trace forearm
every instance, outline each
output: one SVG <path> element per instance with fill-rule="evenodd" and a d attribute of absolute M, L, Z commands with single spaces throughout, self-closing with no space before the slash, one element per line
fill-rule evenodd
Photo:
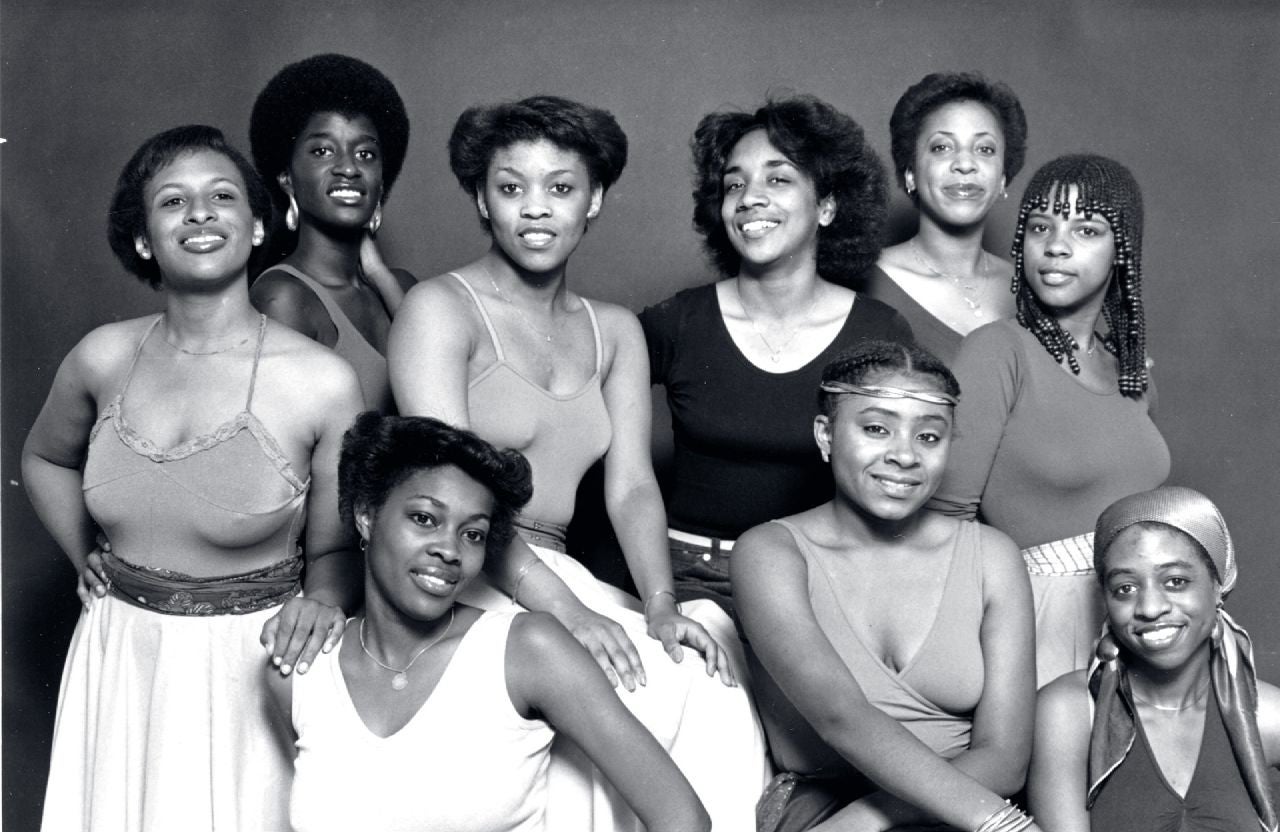
<path fill-rule="evenodd" d="M 642 601 L 648 601 L 661 592 L 671 592 L 673 588 L 672 568 L 666 538 L 666 516 L 661 494 L 655 480 L 637 482 L 629 487 L 606 491 L 606 508 L 626 561 L 630 574 Z"/>
<path fill-rule="evenodd" d="M 486 560 L 483 570 L 494 584 L 527 609 L 549 613 L 563 622 L 565 613 L 582 607 L 581 601 L 553 570 L 547 567 L 522 538 L 516 536 L 501 552 L 491 553 Z"/>
<path fill-rule="evenodd" d="M 86 557 L 94 547 L 97 528 L 89 514 L 84 502 L 82 474 L 78 468 L 69 468 L 51 462 L 29 452 L 24 452 L 22 459 L 22 471 L 26 489 L 37 515 L 51 536 L 71 561 L 78 571 L 84 569 Z"/>
<path fill-rule="evenodd" d="M 362 602 L 363 568 L 362 559 L 357 552 L 343 548 L 307 558 L 303 586 L 306 597 L 338 608 L 347 613 L 353 612 Z"/>

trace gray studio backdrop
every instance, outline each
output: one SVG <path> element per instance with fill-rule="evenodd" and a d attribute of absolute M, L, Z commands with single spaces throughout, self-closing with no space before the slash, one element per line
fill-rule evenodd
<path fill-rule="evenodd" d="M 550 91 L 612 109 L 631 138 L 631 161 L 573 263 L 570 280 L 578 291 L 638 308 L 710 277 L 691 227 L 688 138 L 700 115 L 719 107 L 754 107 L 769 90 L 815 93 L 855 116 L 887 159 L 889 114 L 898 94 L 930 70 L 977 69 L 1011 84 L 1022 98 L 1031 128 L 1027 167 L 990 223 L 990 243 L 1006 251 L 1022 185 L 1033 168 L 1059 153 L 1087 149 L 1113 156 L 1133 168 L 1146 195 L 1145 291 L 1159 397 L 1158 421 L 1173 451 L 1173 481 L 1202 489 L 1219 502 L 1237 538 L 1244 576 L 1230 607 L 1255 636 L 1263 676 L 1280 682 L 1280 564 L 1272 554 L 1280 531 L 1280 458 L 1276 438 L 1280 236 L 1280 112 L 1273 89 L 1280 74 L 1280 14 L 1272 3 L 1130 2 L 796 2 L 549 0 L 545 2 L 223 2 L 181 12 L 162 2 L 3 2 L 3 155 L 3 733 L 5 828 L 34 828 L 41 800 L 61 662 L 78 611 L 71 569 L 37 522 L 22 490 L 18 453 L 63 355 L 94 325 L 158 310 L 161 298 L 119 269 L 105 242 L 105 211 L 116 174 L 140 141 L 161 129 L 190 121 L 216 124 L 244 148 L 250 104 L 263 83 L 283 64 L 320 51 L 341 51 L 375 63 L 397 83 L 413 120 L 408 159 L 387 207 L 383 238 L 389 261 L 427 277 L 462 263 L 485 246 L 473 209 L 448 172 L 444 142 L 454 119 L 466 105 Z M 899 237 L 911 231 L 901 194 L 895 194 Z"/>

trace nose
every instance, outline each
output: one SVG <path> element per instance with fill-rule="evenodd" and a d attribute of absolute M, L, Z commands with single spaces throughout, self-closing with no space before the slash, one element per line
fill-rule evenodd
<path fill-rule="evenodd" d="M 893 435 L 889 441 L 889 446 L 886 450 L 886 461 L 891 462 L 901 468 L 909 468 L 918 464 L 919 460 L 918 452 L 912 437 L 907 433 Z"/>
<path fill-rule="evenodd" d="M 971 153 L 961 150 L 954 155 L 952 161 L 952 170 L 958 173 L 967 174 L 976 171 L 976 163 Z"/>
<path fill-rule="evenodd" d="M 744 183 L 739 195 L 737 211 L 745 211 L 755 207 L 766 205 L 769 201 L 766 190 L 755 179 Z"/>
<path fill-rule="evenodd" d="M 548 203 L 536 189 L 530 189 L 526 193 L 521 205 L 521 217 L 528 219 L 538 219 L 550 216 L 551 210 Z"/>
<path fill-rule="evenodd" d="M 459 560 L 458 549 L 454 534 L 449 529 L 441 529 L 439 534 L 436 534 L 428 544 L 428 552 L 433 555 L 448 563 L 455 563 Z"/>
<path fill-rule="evenodd" d="M 341 175 L 347 177 L 355 177 L 360 175 L 360 170 L 355 161 L 354 154 L 344 151 L 339 151 L 334 154 L 332 169 L 335 174 Z"/>
<path fill-rule="evenodd" d="M 185 222 L 195 224 L 202 224 L 216 219 L 216 211 L 213 201 L 198 195 L 191 198 L 187 206 Z"/>
<path fill-rule="evenodd" d="M 1047 256 L 1058 257 L 1068 257 L 1072 252 L 1066 226 L 1055 226 L 1050 229 L 1044 243 L 1044 251 Z"/>
<path fill-rule="evenodd" d="M 1169 608 L 1169 603 L 1165 594 L 1161 589 L 1153 587 L 1140 588 L 1134 612 L 1136 617 L 1144 620 L 1153 621 L 1159 619 Z"/>

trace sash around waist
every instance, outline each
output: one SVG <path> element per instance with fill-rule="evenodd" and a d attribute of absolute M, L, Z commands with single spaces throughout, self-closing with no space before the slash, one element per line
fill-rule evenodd
<path fill-rule="evenodd" d="M 157 612 L 175 615 L 198 616 L 247 614 L 280 605 L 300 592 L 304 558 L 299 555 L 249 572 L 230 575 L 194 576 L 172 570 L 133 564 L 105 551 L 102 556 L 110 590 L 118 597 L 132 604 Z"/>

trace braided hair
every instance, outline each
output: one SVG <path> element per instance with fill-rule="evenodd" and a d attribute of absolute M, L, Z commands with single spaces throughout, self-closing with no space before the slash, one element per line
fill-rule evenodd
<path fill-rule="evenodd" d="M 1017 321 L 1030 331 L 1057 361 L 1066 360 L 1073 373 L 1079 374 L 1080 368 L 1076 353 L 1080 348 L 1035 295 L 1025 275 L 1024 246 L 1028 216 L 1034 212 L 1048 212 L 1068 218 L 1073 208 L 1068 199 L 1070 186 L 1076 186 L 1078 194 L 1074 209 L 1090 219 L 1095 213 L 1108 221 L 1114 235 L 1115 255 L 1102 309 L 1108 329 L 1103 346 L 1117 356 L 1119 367 L 1118 390 L 1127 397 L 1139 398 L 1149 387 L 1145 345 L 1145 322 L 1141 294 L 1141 252 L 1143 212 L 1140 188 L 1129 170 L 1118 162 L 1091 153 L 1062 156 L 1043 165 L 1032 178 L 1022 198 L 1012 248 L 1015 267 L 1012 289 L 1016 297 Z"/>
<path fill-rule="evenodd" d="M 930 382 L 938 392 L 957 398 L 961 395 L 960 386 L 950 369 L 938 358 L 923 348 L 894 341 L 869 339 L 843 351 L 824 367 L 821 374 L 821 382 L 839 382 L 863 386 L 874 378 L 885 374 L 898 373 Z M 818 394 L 819 413 L 831 418 L 835 413 L 840 394 L 820 390 Z"/>

